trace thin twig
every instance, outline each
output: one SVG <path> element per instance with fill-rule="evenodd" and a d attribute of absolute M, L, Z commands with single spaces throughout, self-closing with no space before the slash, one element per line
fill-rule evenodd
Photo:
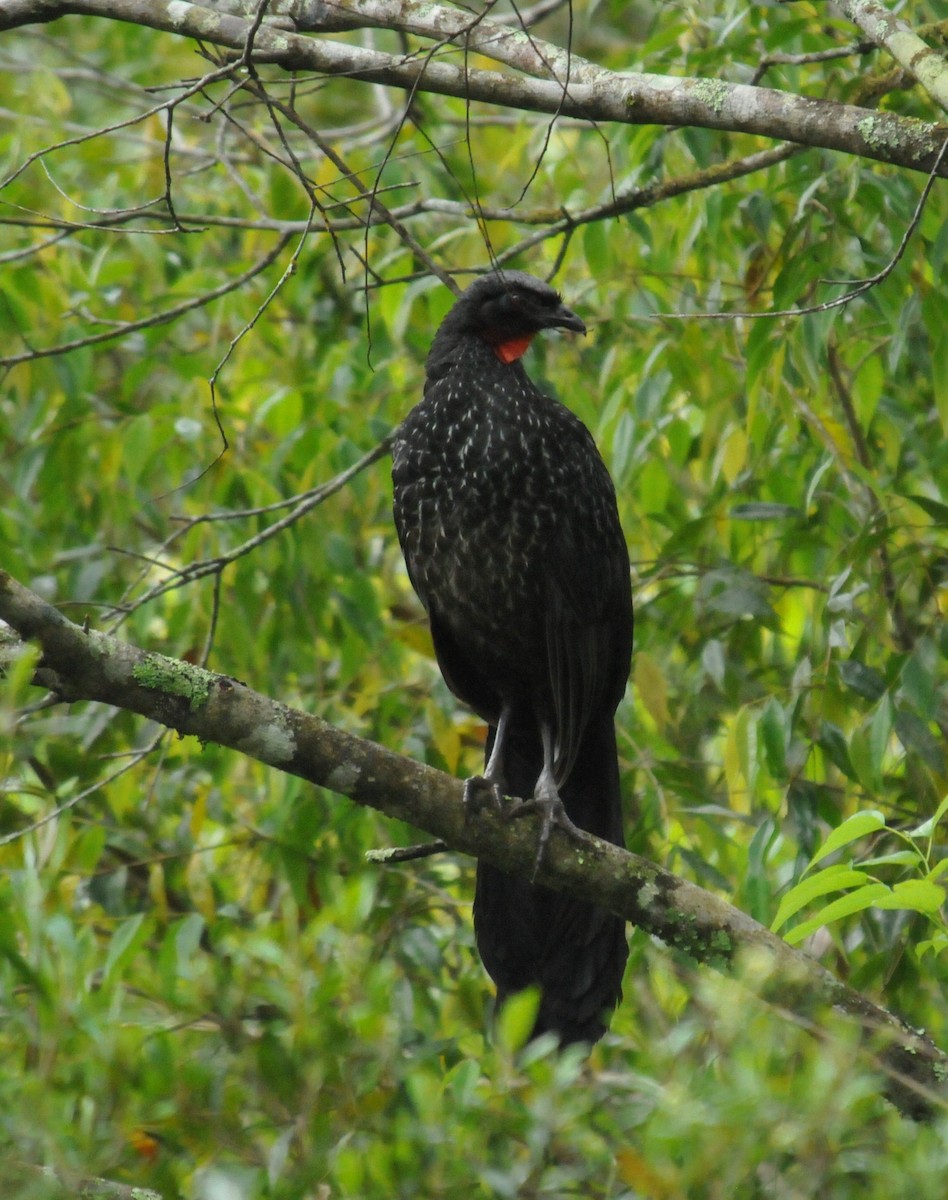
<path fill-rule="evenodd" d="M 856 457 L 866 473 L 871 476 L 873 466 L 867 442 L 859 422 L 848 385 L 844 377 L 836 341 L 831 338 L 827 350 L 827 363 L 832 384 L 843 414 L 844 423 L 849 431 Z M 881 539 L 876 550 L 881 570 L 881 581 L 891 614 L 896 640 L 901 649 L 907 651 L 911 649 L 915 639 L 915 631 L 906 618 L 886 542 Z M 881 535 L 888 533 L 888 516 L 874 488 L 867 481 L 861 484 L 873 518 Z"/>
<path fill-rule="evenodd" d="M 115 771 L 98 780 L 49 812 L 28 825 L 17 829 L 0 837 L 0 846 L 7 845 L 35 832 L 50 822 L 58 819 L 83 800 L 104 788 L 130 771 L 153 752 L 167 734 L 167 730 L 162 728 L 147 746 L 133 752 L 129 761 Z"/>
<path fill-rule="evenodd" d="M 115 607 L 116 618 L 111 627 L 116 628 L 137 608 L 167 593 L 209 575 L 221 572 L 226 566 L 254 550 L 290 526 L 343 487 L 360 472 L 389 452 L 394 435 L 390 434 L 354 464 L 326 483 L 303 494 L 290 513 L 232 549 L 211 559 L 200 560 L 174 571 L 174 578 L 153 586 L 133 602 L 127 600 L 129 592 L 143 579 L 144 575 L 131 584 Z M 196 524 L 217 519 L 213 516 L 204 515 L 193 519 L 186 525 L 174 531 L 157 550 L 161 553 Z"/>
<path fill-rule="evenodd" d="M 210 290 L 179 305 L 136 321 L 129 322 L 103 332 L 46 347 L 38 347 L 22 353 L 0 357 L 0 367 L 10 367 L 33 360 L 66 354 L 78 349 L 100 344 L 146 329 L 168 324 L 188 312 L 201 308 L 243 286 L 269 267 L 277 259 L 294 234 L 283 234 L 278 239 L 275 247 L 246 271 L 216 288 Z"/>
<path fill-rule="evenodd" d="M 384 866 L 416 860 L 436 855 L 450 849 L 442 839 L 406 847 L 394 847 L 370 850 L 366 851 L 364 856 L 367 863 Z"/>
<path fill-rule="evenodd" d="M 679 312 L 656 314 L 655 320 L 672 319 L 728 320 L 743 318 L 748 319 L 771 319 L 803 316 L 825 312 L 835 308 L 847 305 L 887 279 L 902 259 L 922 216 L 942 162 L 948 150 L 948 137 L 941 145 L 908 225 L 895 252 L 883 268 L 870 277 L 856 281 L 829 279 L 821 280 L 825 285 L 848 285 L 852 289 L 843 295 L 821 303 L 795 309 L 767 311 L 721 311 L 708 313 L 694 312 L 687 313 Z"/>

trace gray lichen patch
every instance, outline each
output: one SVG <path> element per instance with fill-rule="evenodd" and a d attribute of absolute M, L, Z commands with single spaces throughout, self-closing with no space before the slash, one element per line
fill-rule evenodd
<path fill-rule="evenodd" d="M 175 29 L 185 30 L 194 28 L 195 21 L 199 22 L 197 31 L 209 36 L 219 31 L 221 22 L 218 14 L 209 11 L 198 9 L 191 3 L 186 3 L 179 0 L 170 0 L 165 10 L 167 16 Z"/>
<path fill-rule="evenodd" d="M 893 121 L 889 113 L 869 114 L 856 123 L 856 129 L 868 147 L 877 152 L 883 152 L 891 150 L 901 150 L 915 144 L 920 151 L 931 153 L 938 149 L 934 137 L 937 127 L 929 123 L 918 121 L 911 122 L 903 120 Z"/>
<path fill-rule="evenodd" d="M 133 667 L 132 674 L 137 683 L 146 688 L 172 696 L 187 699 L 191 711 L 197 711 L 207 702 L 214 676 L 202 668 L 177 660 L 154 654 L 149 654 Z"/>
<path fill-rule="evenodd" d="M 692 86 L 692 95 L 700 102 L 704 104 L 713 111 L 716 115 L 720 115 L 726 104 L 730 93 L 729 85 L 721 80 L 697 79 Z"/>
<path fill-rule="evenodd" d="M 654 882 L 646 881 L 640 886 L 637 899 L 640 905 L 644 908 L 649 908 L 653 903 L 661 898 L 661 892 Z"/>
<path fill-rule="evenodd" d="M 274 720 L 258 727 L 247 741 L 253 743 L 252 754 L 263 761 L 275 765 L 290 762 L 297 752 L 296 740 L 291 730 L 284 721 Z"/>
<path fill-rule="evenodd" d="M 351 763 L 342 762 L 333 768 L 326 780 L 326 786 L 332 790 L 344 795 L 350 794 L 352 789 L 358 781 L 360 773 L 359 768 Z"/>

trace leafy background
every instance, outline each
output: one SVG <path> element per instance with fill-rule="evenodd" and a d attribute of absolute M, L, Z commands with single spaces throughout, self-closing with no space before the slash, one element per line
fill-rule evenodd
<path fill-rule="evenodd" d="M 0 283 L 0 541 L 5 569 L 79 619 L 232 675 L 344 727 L 460 775 L 478 769 L 484 732 L 444 689 L 392 530 L 387 462 L 376 462 L 287 530 L 191 583 L 173 573 L 232 552 L 283 514 L 259 511 L 332 479 L 373 449 L 420 395 L 425 349 L 451 298 L 387 226 L 364 228 L 368 187 L 391 207 L 430 197 L 456 203 L 406 222 L 429 254 L 453 270 L 485 264 L 484 233 L 467 213 L 470 198 L 516 215 L 486 223 L 493 250 L 559 285 L 592 329 L 585 341 L 547 340 L 529 364 L 592 428 L 616 480 L 635 570 L 636 658 L 619 725 L 630 846 L 801 938 L 844 978 L 947 1044 L 940 816 L 946 785 L 945 481 L 948 477 L 948 191 L 936 184 L 898 266 L 851 305 L 780 319 L 760 314 L 823 303 L 890 264 L 916 211 L 924 178 L 810 149 L 758 174 L 545 238 L 543 219 L 764 148 L 764 141 L 695 129 L 589 128 L 418 94 L 406 120 L 402 97 L 358 83 L 261 76 L 266 95 L 297 112 L 347 164 L 344 171 L 283 113 L 225 79 L 179 100 L 167 157 L 181 229 L 167 218 L 164 103 L 211 68 L 190 43 L 114 22 L 73 20 L 8 34 L 0 44 L 2 279 Z M 169 1198 L 442 1196 L 840 1196 L 943 1195 L 948 1122 L 915 1129 L 881 1101 L 871 1055 L 846 1022 L 815 1012 L 820 1037 L 635 932 L 622 1009 L 588 1063 L 540 1044 L 518 1053 L 529 1020 L 529 996 L 490 1030 L 490 995 L 470 933 L 473 863 L 449 855 L 387 871 L 363 862 L 366 849 L 415 840 L 418 833 L 216 748 L 174 738 L 104 706 L 41 707 L 25 659 L 2 680 L 0 798 L 0 1122 L 6 1195 L 47 1194 L 23 1162 L 151 1186 Z M 611 67 L 748 80 L 764 56 L 855 46 L 852 28 L 812 6 L 630 6 L 575 3 L 573 48 Z M 851 101 L 866 96 L 887 62 L 857 52 L 834 61 L 770 67 L 765 83 Z M 163 324 L 157 318 L 234 281 L 270 255 L 274 260 L 240 286 Z M 931 119 L 923 94 L 897 90 L 878 103 Z M 299 163 L 334 229 L 314 218 Z M 563 16 L 543 33 L 565 43 Z"/>

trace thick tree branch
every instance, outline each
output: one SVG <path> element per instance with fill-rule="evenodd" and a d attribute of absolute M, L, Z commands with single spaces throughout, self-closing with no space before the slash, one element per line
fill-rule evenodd
<path fill-rule="evenodd" d="M 0 570 L 0 619 L 43 650 L 36 681 L 68 701 L 95 700 L 139 713 L 181 733 L 225 746 L 426 830 L 457 850 L 475 855 L 513 873 L 528 876 L 533 872 L 537 831 L 533 819 L 510 821 L 488 808 L 474 819 L 465 811 L 460 781 L 268 698 L 235 681 L 77 626 L 47 603 Z M 842 983 L 816 961 L 799 952 L 723 900 L 641 858 L 589 836 L 575 842 L 555 832 L 537 878 L 542 883 L 598 903 L 701 962 L 723 969 L 748 954 L 759 994 L 796 1013 L 810 1015 L 815 1006 L 828 1003 L 856 1017 L 865 1031 L 881 1038 L 880 1059 L 888 1075 L 887 1093 L 903 1112 L 925 1118 L 942 1105 L 948 1060 L 931 1041 Z"/>
<path fill-rule="evenodd" d="M 611 72 L 554 44 L 540 39 L 520 28 L 487 19 L 481 14 L 432 3 L 414 3 L 403 0 L 271 0 L 267 10 L 268 17 L 285 28 L 301 33 L 357 30 L 363 28 L 385 28 L 413 36 L 457 45 L 536 77 L 591 83 Z M 249 19 L 256 7 L 256 0 L 207 0 L 207 7 Z"/>
<path fill-rule="evenodd" d="M 252 46 L 253 62 L 276 64 L 285 69 L 353 78 L 415 92 L 426 91 L 511 108 L 603 122 L 701 127 L 745 133 L 843 152 L 929 173 L 948 134 L 947 126 L 759 87 L 730 83 L 717 79 L 685 79 L 646 74 L 605 72 L 593 82 L 562 82 L 471 68 L 465 60 L 460 66 L 433 58 L 433 53 L 396 56 L 339 42 L 307 37 L 265 24 L 255 31 Z M 178 0 L 0 0 L 0 30 L 77 13 L 131 22 L 244 53 L 253 24 L 249 20 Z M 942 164 L 939 173 L 948 178 L 948 165 Z"/>
<path fill-rule="evenodd" d="M 948 66 L 944 54 L 927 45 L 901 18 L 891 13 L 877 0 L 840 0 L 840 7 L 854 24 L 876 44 L 887 51 L 928 93 L 944 110 L 948 113 Z"/>

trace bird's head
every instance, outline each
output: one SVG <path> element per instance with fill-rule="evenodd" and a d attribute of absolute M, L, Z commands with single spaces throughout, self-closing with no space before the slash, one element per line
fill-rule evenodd
<path fill-rule="evenodd" d="M 508 270 L 479 277 L 463 292 L 445 319 L 439 332 L 449 337 L 467 335 L 479 336 L 492 347 L 500 360 L 506 363 L 512 362 L 523 354 L 536 334 L 544 329 L 558 328 L 585 333 L 586 327 L 582 320 L 562 303 L 558 293 L 543 281 L 524 272 Z"/>

